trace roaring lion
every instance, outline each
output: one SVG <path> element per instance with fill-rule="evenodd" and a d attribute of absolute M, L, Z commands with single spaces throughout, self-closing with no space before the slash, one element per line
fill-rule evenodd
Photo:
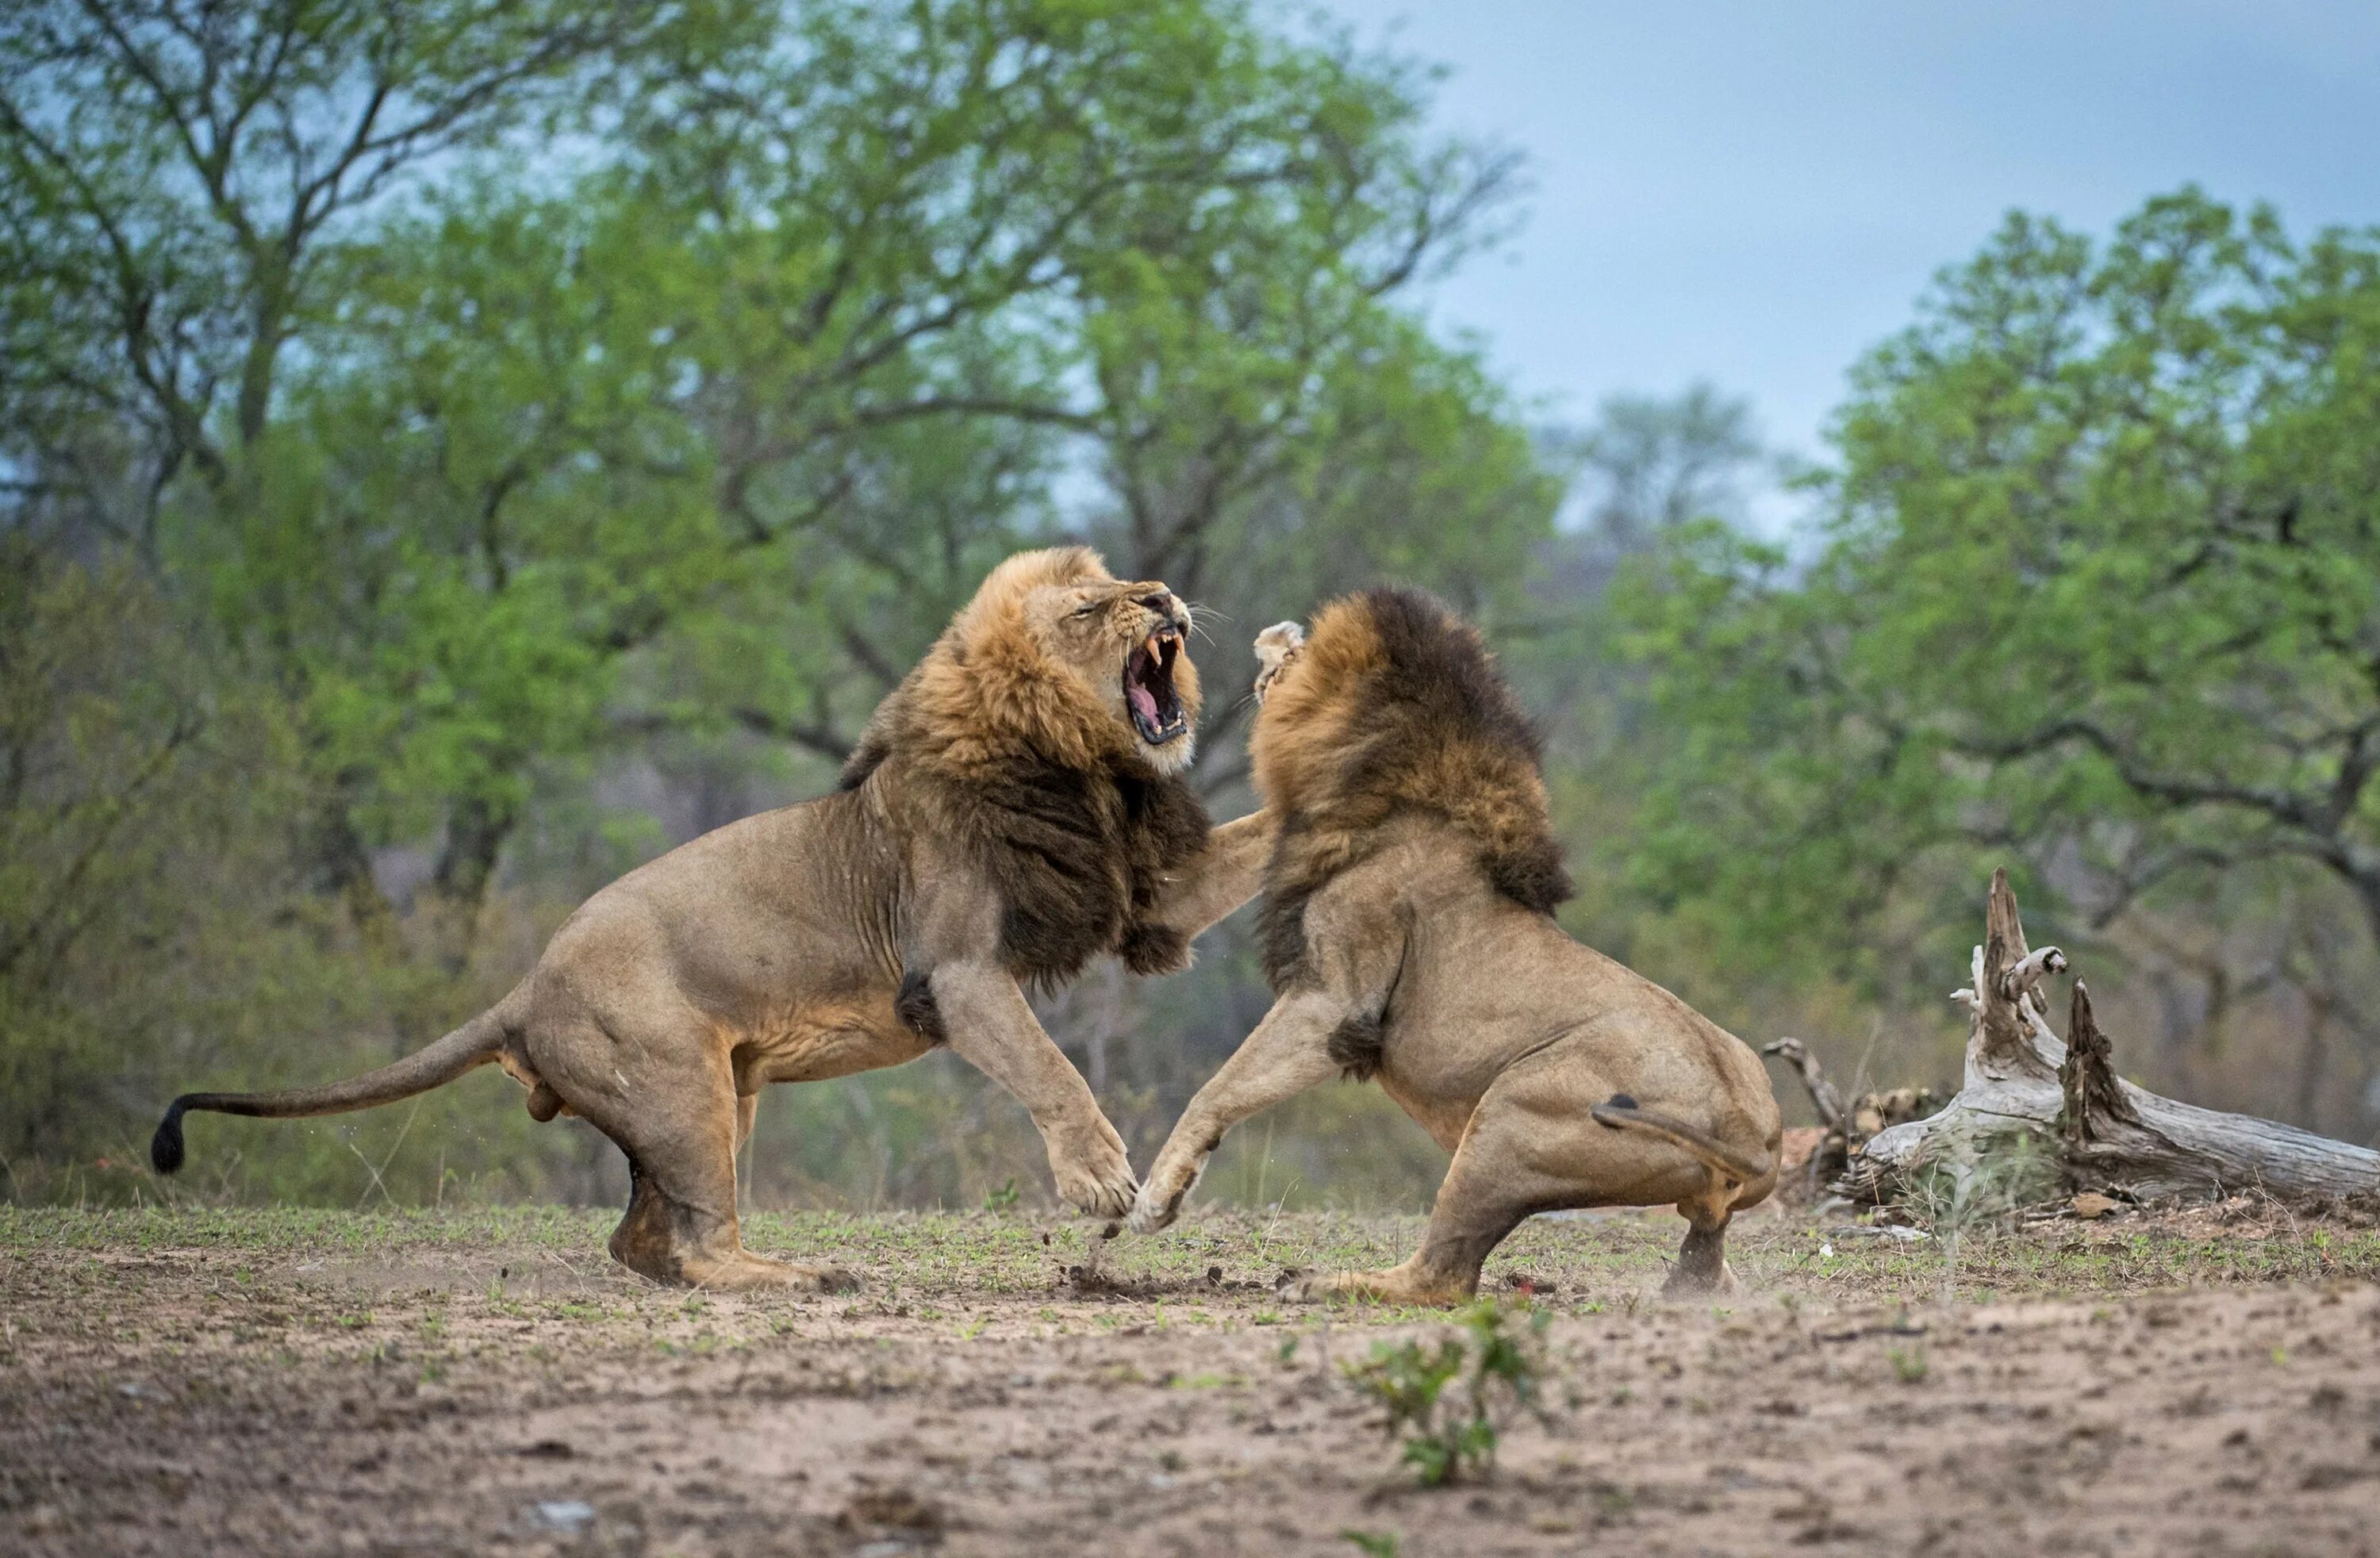
<path fill-rule="evenodd" d="M 1766 1198 L 1775 1183 L 1781 1118 L 1762 1065 L 1750 1049 L 1658 986 L 1568 936 L 1551 916 L 1572 889 L 1548 823 L 1537 739 L 1475 631 L 1425 594 L 1379 589 L 1328 605 L 1306 639 L 1289 623 L 1258 638 L 1260 710 L 1251 741 L 1256 784 L 1280 832 L 1266 870 L 1259 935 L 1277 1004 L 1232 1057 L 1194 1098 L 1154 1162 L 1131 1216 L 1141 1233 L 1170 1224 L 1224 1131 L 1257 1112 L 1336 1076 L 1373 1079 L 1453 1155 L 1418 1253 L 1392 1269 L 1305 1278 L 1298 1296 L 1348 1295 L 1433 1305 L 1473 1295 L 1486 1256 L 1526 1216 L 1554 1209 L 1674 1203 L 1690 1224 L 1670 1287 L 1686 1293 L 1732 1285 L 1723 1237 L 1731 1213 Z"/>
<path fill-rule="evenodd" d="M 734 1163 L 763 1087 L 898 1065 L 944 1042 L 1023 1102 L 1044 1138 L 1059 1192 L 1087 1212 L 1122 1216 L 1136 1188 L 1123 1144 L 1081 1077 L 1037 1022 L 1022 987 L 1066 981 L 1096 955 L 1113 952 L 1141 974 L 1183 967 L 1191 938 L 1253 895 L 1270 839 L 1261 812 L 1215 830 L 1185 779 L 1200 692 L 1185 646 L 1189 612 L 1161 582 L 1116 580 L 1089 549 L 1063 548 L 1015 554 L 995 568 L 912 673 L 872 715 L 833 795 L 733 822 L 666 854 L 597 893 L 559 929 L 528 977 L 489 1011 L 407 1059 L 344 1083 L 267 1094 L 192 1093 L 173 1101 L 152 1143 L 154 1166 L 169 1174 L 183 1161 L 182 1116 L 191 1109 L 282 1118 L 350 1111 L 410 1097 L 492 1061 L 528 1089 L 528 1111 L 541 1122 L 566 1111 L 589 1119 L 627 1154 L 634 1190 L 610 1251 L 646 1277 L 717 1287 L 838 1285 L 841 1273 L 759 1259 L 740 1244 Z"/>

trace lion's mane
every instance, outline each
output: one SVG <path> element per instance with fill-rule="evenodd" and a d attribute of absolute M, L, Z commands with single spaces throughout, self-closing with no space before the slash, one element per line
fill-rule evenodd
<path fill-rule="evenodd" d="M 1277 992 L 1301 983 L 1306 973 L 1305 908 L 1314 894 L 1379 846 L 1381 825 L 1404 813 L 1441 818 L 1474 841 L 1481 868 L 1496 891 L 1530 910 L 1548 914 L 1573 891 L 1549 822 L 1540 767 L 1542 739 L 1506 686 L 1479 634 L 1432 596 L 1417 590 L 1378 588 L 1333 602 L 1316 616 L 1298 674 L 1284 678 L 1269 695 L 1251 742 L 1256 783 L 1267 804 L 1281 816 L 1281 832 L 1267 871 L 1258 933 L 1268 977 Z"/>
<path fill-rule="evenodd" d="M 1070 668 L 1046 652 L 1026 616 L 1028 599 L 1039 588 L 1111 578 L 1098 554 L 1087 548 L 1067 547 L 1016 554 L 999 566 L 903 683 L 876 709 L 843 773 L 842 787 L 854 790 L 872 780 L 899 786 L 917 823 L 962 848 L 1001 897 L 1002 963 L 1020 980 L 1046 987 L 1064 982 L 1096 955 L 1113 951 L 1140 974 L 1172 971 L 1188 962 L 1186 939 L 1147 919 L 1161 881 L 1204 848 L 1210 822 L 1195 791 L 1178 775 L 1160 773 L 1146 760 L 1131 729 Z"/>

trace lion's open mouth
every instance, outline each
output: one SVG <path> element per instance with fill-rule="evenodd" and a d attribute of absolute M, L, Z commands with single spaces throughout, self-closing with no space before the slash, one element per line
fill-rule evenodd
<path fill-rule="evenodd" d="M 1152 746 L 1163 744 L 1184 733 L 1187 718 L 1174 688 L 1172 668 L 1183 644 L 1179 633 L 1161 629 L 1135 647 L 1126 661 L 1123 676 L 1123 691 L 1133 721 L 1141 737 Z"/>

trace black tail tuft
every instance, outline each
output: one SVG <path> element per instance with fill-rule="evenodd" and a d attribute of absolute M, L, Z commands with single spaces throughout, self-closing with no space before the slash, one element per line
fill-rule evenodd
<path fill-rule="evenodd" d="M 152 1166 L 160 1175 L 173 1175 L 182 1166 L 185 1157 L 185 1147 L 181 1121 L 189 1102 L 188 1094 L 171 1102 L 152 1138 L 150 1152 Z"/>

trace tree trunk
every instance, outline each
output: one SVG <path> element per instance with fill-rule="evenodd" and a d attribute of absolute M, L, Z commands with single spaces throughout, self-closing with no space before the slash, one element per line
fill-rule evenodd
<path fill-rule="evenodd" d="M 439 919 L 435 928 L 440 961 L 450 976 L 460 976 L 468 969 L 476 943 L 479 920 L 503 847 L 516 822 L 515 809 L 473 796 L 458 799 L 449 816 L 445 841 L 435 864 L 432 882 L 438 896 Z"/>
<path fill-rule="evenodd" d="M 474 913 L 491 883 L 501 851 L 514 823 L 513 809 L 476 797 L 466 797 L 456 802 L 450 813 L 445 840 L 435 865 L 433 882 L 442 898 Z"/>
<path fill-rule="evenodd" d="M 1954 994 L 1972 1012 L 1962 1088 L 1940 1114 L 1880 1132 L 1853 1154 L 1840 1188 L 1872 1202 L 1912 1191 L 1937 1166 L 1965 1175 L 1980 1164 L 2031 1151 L 2057 1163 L 2068 1188 L 2108 1191 L 2132 1199 L 2260 1189 L 2290 1199 L 2326 1198 L 2380 1191 L 2380 1153 L 2271 1121 L 2201 1108 L 2148 1092 L 2115 1076 L 2107 1037 L 2095 1025 L 2086 988 L 2074 981 L 2066 1041 L 2050 1029 L 2040 984 L 2068 966 L 2058 947 L 2029 952 L 2004 870 L 1992 877 L 1985 943 L 1974 951 L 1972 986 Z"/>

